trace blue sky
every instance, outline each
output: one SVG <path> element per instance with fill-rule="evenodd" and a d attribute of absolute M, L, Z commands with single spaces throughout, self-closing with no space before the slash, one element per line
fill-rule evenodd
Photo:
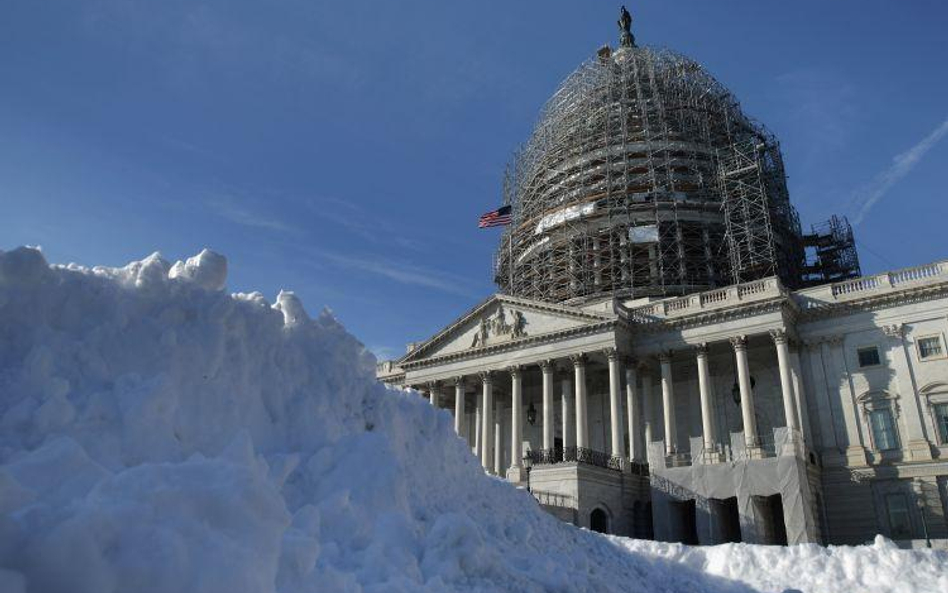
<path fill-rule="evenodd" d="M 297 291 L 313 314 L 325 304 L 374 351 L 387 356 L 400 353 L 405 342 L 426 337 L 493 291 L 490 263 L 499 231 L 476 229 L 477 215 L 499 204 L 501 172 L 512 150 L 528 136 L 539 108 L 566 75 L 605 42 L 615 44 L 618 3 L 597 1 L 376 2 L 119 0 L 61 1 L 5 0 L 0 34 L 0 248 L 40 244 L 51 261 L 119 265 L 157 251 L 173 261 L 209 247 L 229 256 L 232 291 L 260 290 L 272 298 L 281 287 Z M 792 199 L 807 225 L 836 212 L 854 219 L 864 272 L 921 264 L 946 257 L 948 134 L 948 4 L 938 1 L 706 2 L 629 2 L 638 43 L 674 48 L 700 61 L 739 97 L 746 111 L 772 129 L 782 141 Z"/>

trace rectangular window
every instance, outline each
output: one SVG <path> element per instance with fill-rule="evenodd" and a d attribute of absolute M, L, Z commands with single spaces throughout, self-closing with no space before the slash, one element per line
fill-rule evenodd
<path fill-rule="evenodd" d="M 918 337 L 917 342 L 918 353 L 920 360 L 925 360 L 942 357 L 944 353 L 941 337 L 937 335 L 935 336 Z"/>
<path fill-rule="evenodd" d="M 933 406 L 935 421 L 937 425 L 941 444 L 948 444 L 948 403 L 941 403 Z"/>
<path fill-rule="evenodd" d="M 870 346 L 857 349 L 857 352 L 859 367 L 865 367 L 876 366 L 880 364 L 880 359 L 877 347 L 875 346 Z"/>
<path fill-rule="evenodd" d="M 904 494 L 890 494 L 886 496 L 886 505 L 889 519 L 890 529 L 890 534 L 893 539 L 907 539 L 911 538 L 911 526 L 909 514 L 909 510 L 907 498 Z"/>
<path fill-rule="evenodd" d="M 898 441 L 895 429 L 895 425 L 892 414 L 890 409 L 886 408 L 872 410 L 869 412 L 870 424 L 875 448 L 881 451 L 893 450 L 898 448 Z"/>

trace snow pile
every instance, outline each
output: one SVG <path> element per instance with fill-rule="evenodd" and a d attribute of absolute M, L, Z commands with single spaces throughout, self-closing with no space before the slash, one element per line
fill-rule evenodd
<path fill-rule="evenodd" d="M 619 545 L 637 555 L 676 562 L 698 571 L 692 575 L 709 574 L 743 582 L 760 591 L 847 592 L 883 592 L 918 593 L 948 590 L 948 553 L 925 550 L 908 551 L 899 549 L 894 543 L 878 535 L 874 544 L 854 547 L 807 544 L 788 547 L 729 544 L 706 547 L 693 547 L 676 544 L 618 538 L 611 538 Z"/>
<path fill-rule="evenodd" d="M 449 413 L 434 410 L 416 395 L 388 390 L 374 382 L 374 358 L 326 312 L 311 320 L 294 294 L 282 291 L 272 306 L 260 293 L 226 295 L 226 259 L 208 251 L 173 266 L 156 254 L 120 269 L 49 266 L 38 250 L 22 248 L 0 254 L 0 591 L 29 593 L 349 591 L 752 591 L 710 561 L 647 550 L 570 527 L 541 512 L 528 494 L 485 476 L 463 442 L 455 437 Z M 948 563 L 945 556 L 911 554 L 886 549 L 876 557 L 894 559 L 875 569 L 893 584 L 892 570 L 911 567 L 919 590 L 936 590 L 935 562 Z M 780 590 L 767 576 L 776 563 L 748 547 L 746 566 L 759 566 L 761 590 Z M 831 590 L 850 590 L 862 575 L 843 574 Z M 782 557 L 803 552 L 765 552 Z"/>

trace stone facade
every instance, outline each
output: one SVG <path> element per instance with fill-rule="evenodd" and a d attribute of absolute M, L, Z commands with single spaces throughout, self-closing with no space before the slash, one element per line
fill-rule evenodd
<path fill-rule="evenodd" d="M 453 411 L 458 434 L 467 440 L 487 471 L 532 490 L 540 503 L 557 516 L 581 526 L 619 534 L 700 543 L 735 541 L 770 543 L 861 543 L 880 533 L 908 545 L 921 545 L 927 534 L 937 546 L 948 543 L 948 348 L 948 261 L 793 292 L 772 278 L 672 299 L 646 301 L 607 299 L 574 307 L 494 295 L 429 340 L 412 346 L 402 359 L 380 363 L 378 375 L 386 383 L 420 389 L 437 405 Z"/>

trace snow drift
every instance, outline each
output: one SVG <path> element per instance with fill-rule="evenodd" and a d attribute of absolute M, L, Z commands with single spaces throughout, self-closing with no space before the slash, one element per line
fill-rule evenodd
<path fill-rule="evenodd" d="M 122 268 L 49 266 L 38 249 L 22 248 L 0 254 L 0 592 L 107 592 L 491 591 L 780 591 L 797 577 L 771 574 L 796 558 L 824 554 L 823 568 L 854 558 L 888 558 L 875 572 L 886 575 L 872 583 L 845 569 L 805 590 L 946 590 L 944 553 L 902 552 L 887 546 L 826 551 L 816 546 L 790 550 L 718 547 L 714 553 L 742 559 L 746 572 L 716 570 L 684 549 L 603 537 L 565 525 L 542 512 L 529 495 L 485 474 L 453 431 L 449 413 L 434 410 L 415 394 L 387 390 L 374 381 L 374 358 L 325 311 L 311 320 L 294 294 L 282 291 L 272 305 L 259 293 L 226 295 L 226 259 L 209 251 L 172 266 L 156 254 Z M 897 585 L 894 570 L 917 574 Z"/>

